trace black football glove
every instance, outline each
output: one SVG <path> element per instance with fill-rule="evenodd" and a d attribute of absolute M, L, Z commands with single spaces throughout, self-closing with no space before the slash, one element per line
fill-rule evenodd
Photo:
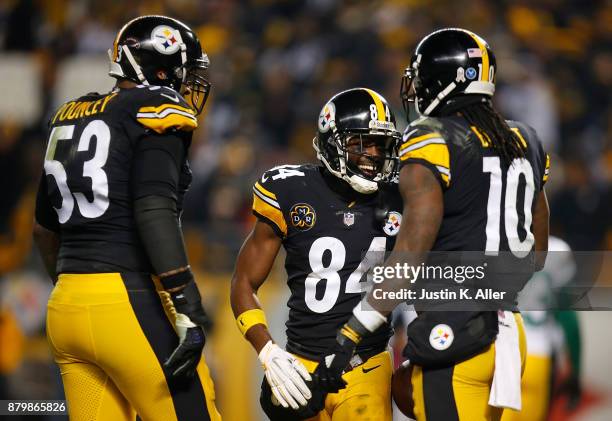
<path fill-rule="evenodd" d="M 336 393 L 345 387 L 346 383 L 342 378 L 342 374 L 349 365 L 356 347 L 362 337 L 368 333 L 367 329 L 357 320 L 353 315 L 346 324 L 341 328 L 336 337 L 336 341 L 332 347 L 325 352 L 319 363 L 313 375 L 318 386 L 327 393 Z"/>
<path fill-rule="evenodd" d="M 201 303 L 201 298 L 197 286 L 194 281 L 190 281 L 182 290 L 170 293 L 171 298 L 177 313 L 175 323 L 176 331 L 179 337 L 179 344 L 163 365 L 170 370 L 173 376 L 179 376 L 192 377 L 195 375 L 197 366 L 201 358 L 202 352 L 206 341 L 203 327 L 207 324 L 208 320 Z"/>

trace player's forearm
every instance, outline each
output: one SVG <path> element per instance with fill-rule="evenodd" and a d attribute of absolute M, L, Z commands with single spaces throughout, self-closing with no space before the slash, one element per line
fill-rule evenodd
<path fill-rule="evenodd" d="M 272 338 L 265 323 L 265 316 L 257 298 L 255 289 L 251 286 L 251 282 L 244 278 L 240 280 L 234 277 L 231 288 L 230 299 L 231 304 L 234 315 L 237 320 L 238 327 L 245 337 L 251 344 L 258 354 L 267 342 L 273 339 Z"/>
<path fill-rule="evenodd" d="M 59 248 L 59 236 L 55 232 L 48 230 L 37 223 L 36 223 L 34 227 L 33 235 L 35 243 L 39 251 L 47 272 L 55 284 L 57 278 L 56 267 Z"/>
<path fill-rule="evenodd" d="M 165 278 L 190 270 L 177 213 L 175 200 L 160 196 L 147 196 L 134 201 L 134 216 L 142 242 L 156 274 Z M 166 289 L 173 289 L 180 285 L 174 285 Z"/>

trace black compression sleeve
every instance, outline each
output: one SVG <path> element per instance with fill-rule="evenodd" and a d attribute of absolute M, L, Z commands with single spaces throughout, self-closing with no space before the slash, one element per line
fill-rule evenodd
<path fill-rule="evenodd" d="M 49 230 L 57 233 L 60 229 L 57 213 L 53 208 L 48 196 L 47 187 L 47 180 L 44 170 L 43 172 L 40 181 L 36 199 L 35 218 L 37 223 Z"/>
<path fill-rule="evenodd" d="M 181 132 L 158 134 L 151 134 L 139 140 L 135 148 L 132 172 L 132 191 L 134 200 L 151 195 L 161 196 L 176 200 L 179 182 L 180 171 L 187 154 L 188 140 Z"/>
<path fill-rule="evenodd" d="M 142 241 L 155 272 L 159 274 L 187 266 L 188 262 L 177 212 L 175 200 L 160 196 L 146 196 L 133 201 L 134 211 L 134 216 Z"/>
<path fill-rule="evenodd" d="M 187 139 L 179 132 L 159 134 L 151 134 L 139 140 L 135 148 L 132 172 L 132 188 L 134 216 L 141 238 L 155 272 L 159 274 L 187 266 L 188 262 L 181 232 L 176 203 L 181 167 L 186 157 L 188 144 Z"/>

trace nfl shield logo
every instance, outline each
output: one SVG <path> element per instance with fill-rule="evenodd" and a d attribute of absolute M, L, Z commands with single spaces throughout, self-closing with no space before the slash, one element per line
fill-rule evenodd
<path fill-rule="evenodd" d="M 343 218 L 343 222 L 346 227 L 349 227 L 353 225 L 355 221 L 355 214 L 351 212 L 345 212 Z"/>

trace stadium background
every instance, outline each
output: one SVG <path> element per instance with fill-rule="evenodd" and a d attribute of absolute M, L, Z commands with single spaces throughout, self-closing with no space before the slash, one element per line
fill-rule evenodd
<path fill-rule="evenodd" d="M 506 117 L 524 121 L 536 128 L 553 160 L 548 190 L 552 211 L 552 230 L 577 250 L 609 250 L 612 245 L 610 209 L 612 204 L 612 3 L 608 1 L 425 1 L 253 0 L 247 1 L 3 0 L 0 7 L 0 399 L 61 398 L 61 382 L 44 340 L 45 302 L 51 288 L 30 241 L 34 194 L 42 164 L 46 121 L 51 110 L 67 99 L 93 90 L 104 91 L 112 88 L 113 80 L 107 77 L 106 52 L 120 26 L 139 14 L 165 14 L 181 19 L 195 28 L 212 62 L 211 77 L 213 92 L 194 137 L 191 161 L 195 179 L 187 199 L 183 222 L 192 265 L 196 268 L 206 307 L 215 322 L 205 351 L 216 381 L 218 405 L 226 420 L 259 420 L 257 404 L 261 374 L 255 355 L 236 330 L 227 301 L 234 256 L 254 220 L 250 213 L 252 183 L 264 169 L 283 163 L 296 163 L 315 160 L 311 144 L 320 107 L 335 91 L 363 85 L 383 93 L 403 121 L 399 97 L 399 80 L 417 40 L 434 29 L 447 26 L 467 27 L 487 39 L 498 56 L 497 105 Z M 569 414 L 559 402 L 555 419 L 594 420 L 612 419 L 612 369 L 610 365 L 610 313 L 580 313 L 583 343 L 583 375 L 585 398 L 581 406 Z M 277 339 L 281 340 L 286 312 L 283 264 L 279 264 L 263 290 L 263 304 Z"/>

